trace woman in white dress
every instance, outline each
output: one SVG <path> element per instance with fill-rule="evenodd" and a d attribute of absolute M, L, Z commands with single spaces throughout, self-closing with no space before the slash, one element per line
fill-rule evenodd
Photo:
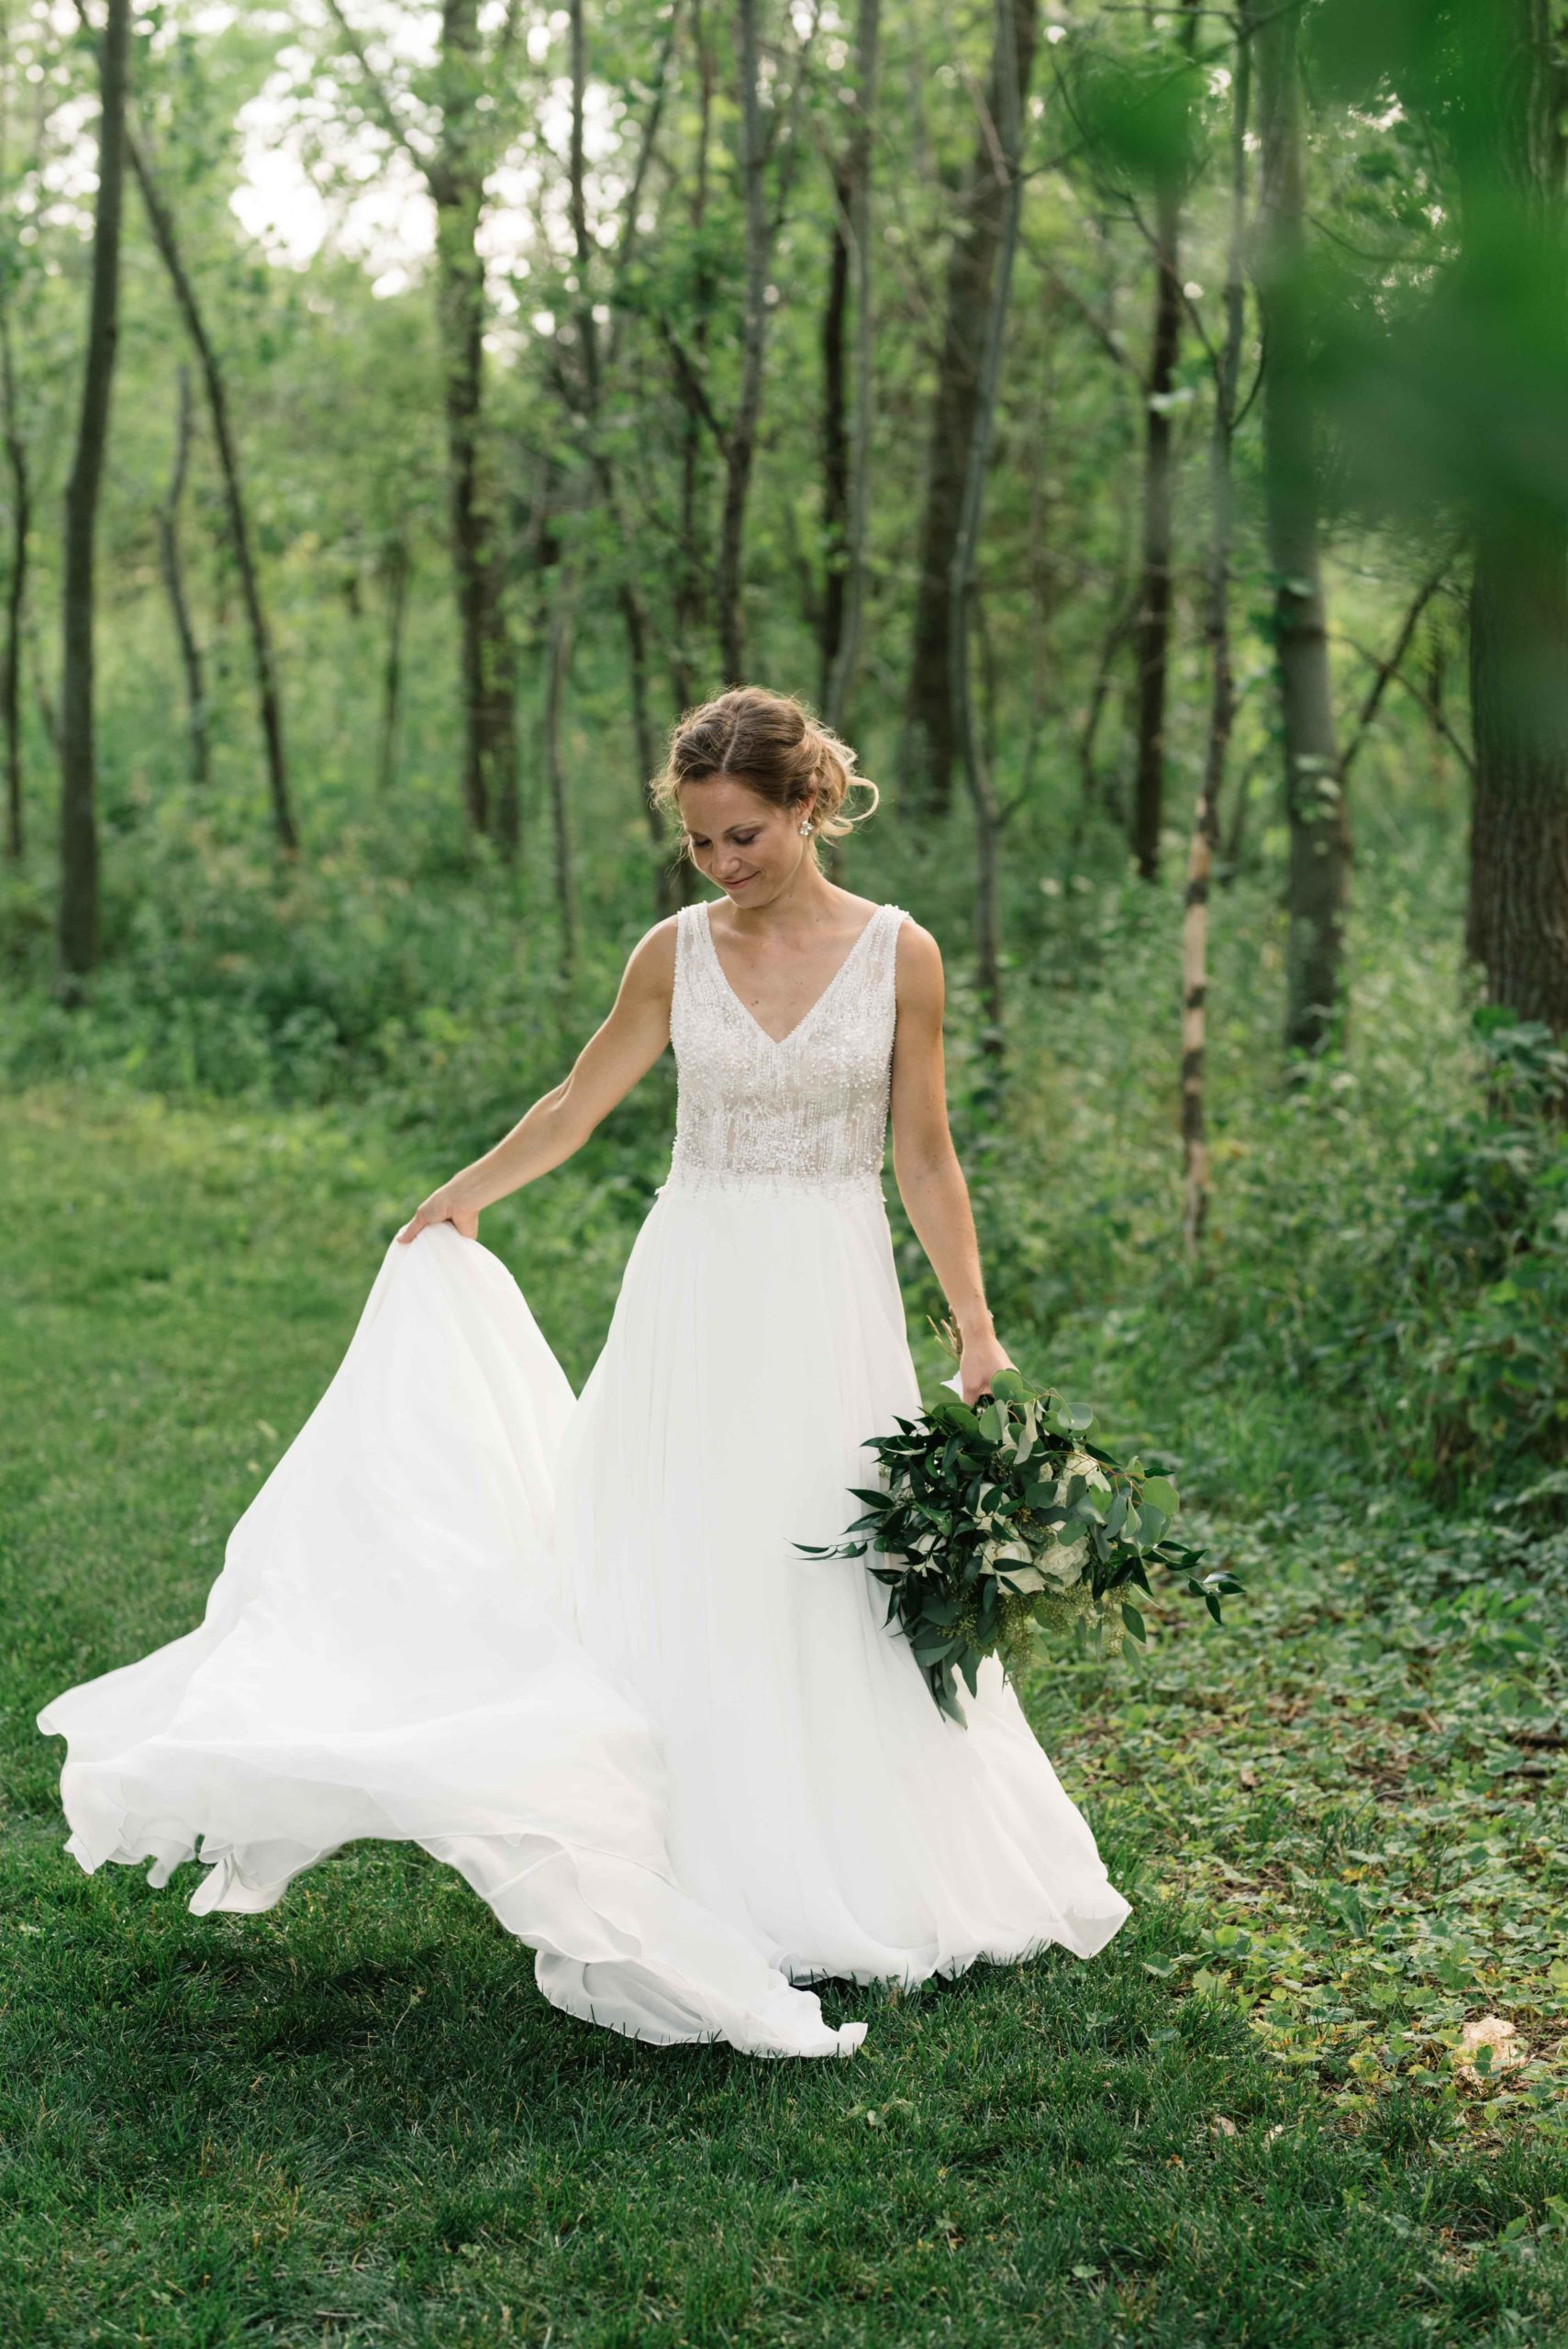
<path fill-rule="evenodd" d="M 719 2039 L 762 2054 L 849 2053 L 865 2026 L 828 2026 L 809 1981 L 916 1981 L 1058 1944 L 1088 1957 L 1129 1913 L 996 1663 L 984 1664 L 964 1729 L 941 1717 L 871 1576 L 851 1562 L 806 1560 L 795 1545 L 835 1542 L 874 1464 L 865 1442 L 919 1408 L 880 1181 L 890 1106 L 898 1189 L 962 1336 L 962 1392 L 973 1400 L 1008 1361 L 987 1312 L 969 1202 L 944 1111 L 940 953 L 906 915 L 830 885 L 817 843 L 841 835 L 852 755 L 791 699 L 747 687 L 720 696 L 676 728 L 662 787 L 696 867 L 724 893 L 655 927 L 632 953 L 613 1009 L 571 1071 L 494 1149 L 428 1197 L 389 1248 L 344 1362 L 317 1409 L 235 1531 L 200 1629 L 46 1707 L 39 1725 L 69 1740 L 61 1796 L 83 1866 L 151 1859 L 154 1883 L 192 1855 L 209 1868 L 192 1908 L 267 1909 L 295 1874 L 357 1835 L 412 1839 L 457 1867 L 536 1954 L 539 1987 L 561 2007 L 647 2041 Z M 670 1044 L 679 1071 L 672 1167 L 632 1249 L 605 1348 L 575 1401 L 508 1273 L 476 1241 L 482 1209 L 567 1160 Z"/>

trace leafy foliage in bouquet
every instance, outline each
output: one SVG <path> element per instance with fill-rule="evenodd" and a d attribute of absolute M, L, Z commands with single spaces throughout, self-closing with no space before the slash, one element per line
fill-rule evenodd
<path fill-rule="evenodd" d="M 1151 1595 L 1151 1571 L 1175 1576 L 1220 1621 L 1220 1597 L 1241 1587 L 1228 1572 L 1199 1573 L 1203 1553 L 1169 1538 L 1180 1502 L 1171 1479 L 1118 1460 L 1088 1439 L 1092 1413 L 1008 1369 L 973 1409 L 946 1392 L 913 1419 L 895 1419 L 895 1432 L 870 1440 L 885 1478 L 880 1489 L 853 1489 L 865 1509 L 838 1545 L 795 1545 L 813 1557 L 873 1558 L 870 1572 L 890 1590 L 887 1618 L 909 1640 L 939 1709 L 962 1725 L 958 1678 L 975 1695 L 979 1665 L 993 1653 L 1015 1677 L 1037 1631 L 1072 1631 L 1115 1653 L 1127 1631 L 1143 1641 L 1144 1620 L 1128 1594 L 1135 1587 Z"/>

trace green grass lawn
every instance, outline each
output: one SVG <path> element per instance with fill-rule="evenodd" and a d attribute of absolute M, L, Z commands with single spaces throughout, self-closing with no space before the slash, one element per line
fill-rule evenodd
<path fill-rule="evenodd" d="M 439 1172 L 317 1116 L 185 1111 L 58 1090 L 11 1100 L 0 1141 L 7 1212 L 0 1273 L 0 1593 L 6 1628 L 0 2340 L 52 2349 L 96 2342 L 458 2344 L 1004 2343 L 1009 2348 L 1545 2342 L 1568 2337 L 1568 2148 L 1561 2126 L 1568 1971 L 1558 1933 L 1568 1869 L 1551 1608 L 1479 1591 L 1458 1635 L 1406 1566 L 1440 1539 L 1392 1497 L 1366 1494 L 1301 1520 L 1244 1494 L 1210 1501 L 1206 1538 L 1252 1575 L 1252 1593 L 1222 1632 L 1165 1612 L 1150 1653 L 1114 1666 L 1043 1658 L 1028 1701 L 1071 1791 L 1085 1804 L 1135 1917 L 1097 1962 L 1051 1956 L 898 1998 L 828 1993 L 832 2016 L 869 2014 L 869 2040 L 853 2061 L 795 2065 L 630 2044 L 560 2015 L 536 1993 L 529 1959 L 450 1871 L 391 1846 L 361 1845 L 316 1871 L 269 1917 L 192 1919 L 190 1869 L 155 1894 L 130 1870 L 86 1879 L 64 1855 L 54 1787 L 60 1751 L 32 1727 L 44 1699 L 190 1627 L 220 1562 L 223 1537 L 335 1367 L 395 1222 Z M 486 1221 L 574 1376 L 592 1357 L 636 1212 L 622 1188 L 568 1172 Z M 1522 2060 L 1478 2077 L 1459 2051 L 1465 2021 L 1506 2020 Z"/>

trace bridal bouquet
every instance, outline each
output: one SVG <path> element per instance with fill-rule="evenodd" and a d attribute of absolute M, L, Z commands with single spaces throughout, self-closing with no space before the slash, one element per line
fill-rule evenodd
<path fill-rule="evenodd" d="M 956 1677 L 974 1695 L 979 1664 L 992 1653 L 1016 1676 L 1035 1631 L 1072 1628 L 1115 1653 L 1128 1631 L 1142 1642 L 1144 1620 L 1129 1595 L 1134 1587 L 1150 1594 L 1151 1569 L 1175 1576 L 1220 1621 L 1220 1596 L 1242 1587 L 1229 1572 L 1198 1572 L 1203 1554 L 1168 1538 L 1179 1498 L 1171 1479 L 1119 1461 L 1087 1439 L 1093 1414 L 1008 1369 L 974 1409 L 946 1392 L 915 1420 L 895 1419 L 895 1432 L 870 1441 L 885 1477 L 878 1490 L 852 1490 L 865 1508 L 836 1546 L 795 1545 L 815 1558 L 876 1556 L 871 1571 L 891 1592 L 887 1616 L 910 1642 L 940 1709 L 962 1724 Z"/>

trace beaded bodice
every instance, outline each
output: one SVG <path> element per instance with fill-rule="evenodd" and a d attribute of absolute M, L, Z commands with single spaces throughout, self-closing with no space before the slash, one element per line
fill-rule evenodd
<path fill-rule="evenodd" d="M 906 914 L 897 906 L 880 905 L 817 1000 L 784 1039 L 775 1041 L 754 1019 L 724 974 L 711 934 L 706 903 L 684 907 L 679 914 L 670 1030 L 678 1067 L 677 1122 L 670 1180 L 682 1187 L 758 1184 L 813 1189 L 879 1188 L 888 1110 L 895 1010 L 894 977 L 897 934 Z"/>

